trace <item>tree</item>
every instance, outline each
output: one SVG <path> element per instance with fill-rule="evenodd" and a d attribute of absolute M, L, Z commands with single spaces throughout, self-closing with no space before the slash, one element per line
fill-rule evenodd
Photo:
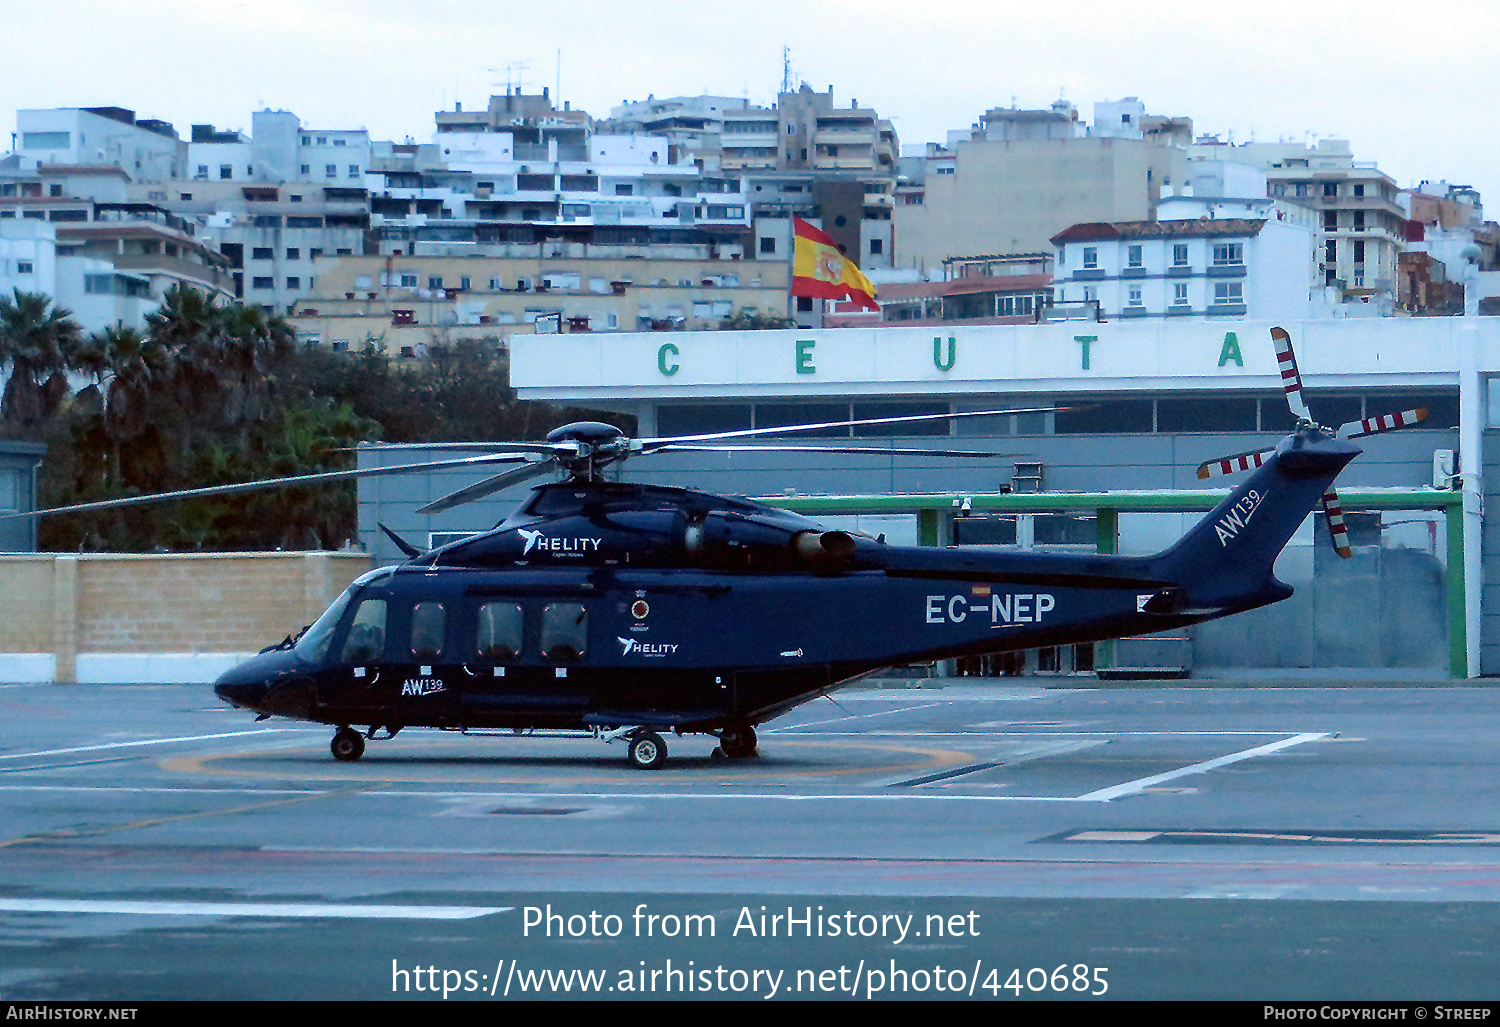
<path fill-rule="evenodd" d="M 12 299 L 0 298 L 0 364 L 9 368 L 10 376 L 0 400 L 0 419 L 15 425 L 29 426 L 51 416 L 69 395 L 67 371 L 81 370 L 79 348 L 82 332 L 68 310 L 55 307 L 49 297 L 40 293 L 24 293 L 16 288 Z"/>
<path fill-rule="evenodd" d="M 78 395 L 80 400 L 95 399 L 99 410 L 100 428 L 109 446 L 109 477 L 117 486 L 127 483 L 122 466 L 122 448 L 141 437 L 150 427 L 154 390 L 167 381 L 172 369 L 171 357 L 165 346 L 132 328 L 115 327 L 93 334 L 82 347 L 80 364 L 95 375 L 95 383 Z"/>

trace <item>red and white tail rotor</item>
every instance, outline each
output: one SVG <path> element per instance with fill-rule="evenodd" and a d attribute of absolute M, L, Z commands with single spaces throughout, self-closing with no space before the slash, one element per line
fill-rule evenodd
<path fill-rule="evenodd" d="M 1288 406 L 1297 420 L 1298 430 L 1310 427 L 1327 434 L 1350 439 L 1413 426 L 1427 416 L 1427 408 L 1421 408 L 1367 418 L 1342 425 L 1335 431 L 1319 425 L 1312 417 L 1303 393 L 1303 384 L 1289 333 L 1281 327 L 1273 327 L 1270 331 L 1277 355 L 1279 371 Z M 1260 467 L 1276 449 L 1267 449 L 1236 454 L 1204 462 L 1198 469 L 1197 478 L 1205 479 L 1215 475 L 1225 475 Z M 1335 490 L 1331 487 L 1323 498 L 1323 508 L 1335 550 L 1341 558 L 1351 558 L 1352 550 L 1341 504 Z"/>

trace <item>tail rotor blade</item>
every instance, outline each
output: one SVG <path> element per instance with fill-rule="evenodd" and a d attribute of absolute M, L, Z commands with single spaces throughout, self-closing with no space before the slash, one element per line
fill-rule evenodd
<path fill-rule="evenodd" d="M 1303 384 L 1293 350 L 1289 333 L 1279 327 L 1273 327 L 1270 331 L 1276 350 L 1281 377 L 1288 404 L 1293 414 L 1300 420 L 1311 421 L 1311 415 L 1302 392 Z"/>
<path fill-rule="evenodd" d="M 1424 419 L 1428 413 L 1427 408 L 1417 408 L 1398 413 L 1382 415 L 1344 424 L 1339 428 L 1337 433 L 1340 438 L 1350 439 L 1363 437 L 1377 433 L 1409 427 Z"/>
<path fill-rule="evenodd" d="M 1240 453 L 1204 462 L 1197 470 L 1197 478 L 1204 479 L 1217 475 L 1226 475 L 1262 466 L 1266 458 L 1276 452 L 1275 448 L 1263 450 Z"/>
<path fill-rule="evenodd" d="M 1348 559 L 1352 557 L 1352 551 L 1340 501 L 1336 491 L 1331 488 L 1322 496 L 1322 504 L 1335 551 L 1341 558 Z"/>

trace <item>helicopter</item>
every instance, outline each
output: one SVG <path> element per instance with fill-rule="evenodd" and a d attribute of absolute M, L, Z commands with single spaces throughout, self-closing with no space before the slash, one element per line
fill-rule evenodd
<path fill-rule="evenodd" d="M 1272 329 L 1296 426 L 1276 447 L 1206 462 L 1199 475 L 1253 472 L 1176 543 L 1151 557 L 897 546 L 753 500 L 671 487 L 609 480 L 604 471 L 628 459 L 664 451 L 769 449 L 756 437 L 816 429 L 1019 412 L 999 411 L 902 416 L 639 440 L 602 421 L 560 426 L 540 442 L 497 443 L 493 454 L 193 490 L 127 502 L 444 467 L 519 464 L 426 505 L 419 512 L 439 512 L 537 477 L 556 475 L 490 531 L 425 551 L 381 526 L 408 558 L 359 577 L 312 625 L 222 675 L 213 687 L 220 699 L 264 717 L 281 716 L 333 725 L 330 753 L 339 761 L 360 760 L 368 741 L 390 739 L 408 727 L 625 741 L 630 765 L 656 770 L 668 760 L 666 735 L 706 734 L 718 740 L 714 755 L 739 760 L 758 755 L 757 726 L 856 679 L 889 667 L 1166 631 L 1268 605 L 1294 593 L 1272 573 L 1277 556 L 1310 511 L 1322 503 L 1340 555 L 1349 555 L 1332 481 L 1361 450 L 1350 439 L 1415 424 L 1426 413 L 1420 409 L 1328 428 L 1315 423 L 1304 401 L 1288 333 Z M 777 449 L 892 454 L 888 447 L 774 445 Z M 990 458 L 999 454 L 961 450 L 919 450 L 923 456 Z"/>

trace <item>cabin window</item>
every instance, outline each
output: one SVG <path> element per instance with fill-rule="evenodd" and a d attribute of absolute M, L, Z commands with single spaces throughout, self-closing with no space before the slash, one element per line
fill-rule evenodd
<path fill-rule="evenodd" d="M 384 656 L 387 609 L 387 602 L 383 599 L 366 599 L 359 604 L 341 653 L 341 662 L 355 664 L 378 662 Z"/>
<path fill-rule="evenodd" d="M 588 614 L 585 605 L 574 603 L 554 603 L 547 606 L 543 611 L 540 647 L 543 658 L 558 662 L 574 662 L 583 658 L 586 652 Z"/>
<path fill-rule="evenodd" d="M 411 621 L 411 655 L 417 660 L 435 660 L 443 654 L 446 621 L 445 610 L 442 604 L 437 602 L 422 602 L 413 605 Z"/>
<path fill-rule="evenodd" d="M 519 655 L 522 645 L 522 610 L 519 605 L 504 603 L 488 603 L 479 608 L 476 634 L 479 659 L 499 661 L 512 661 Z"/>

